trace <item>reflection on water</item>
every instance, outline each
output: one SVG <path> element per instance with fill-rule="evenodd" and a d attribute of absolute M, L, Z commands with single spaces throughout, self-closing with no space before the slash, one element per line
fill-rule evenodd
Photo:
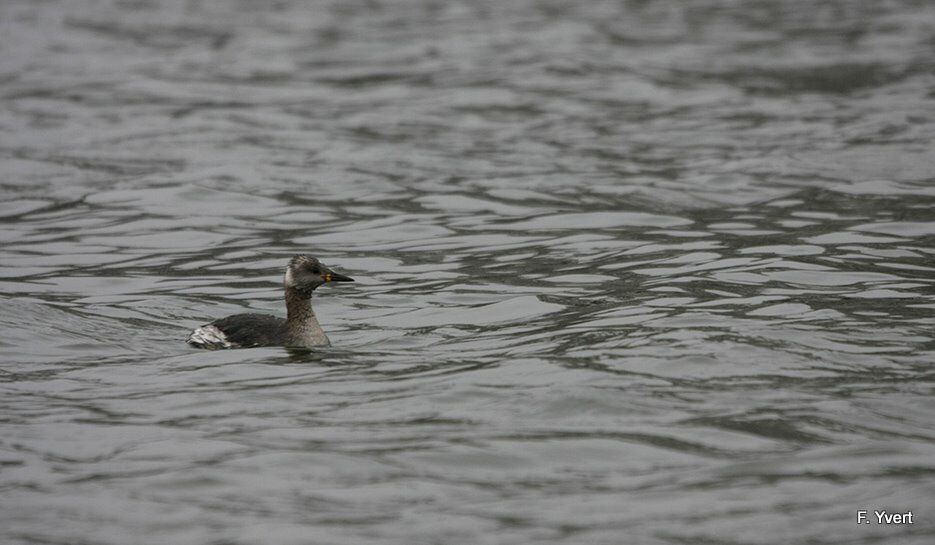
<path fill-rule="evenodd" d="M 935 403 L 932 396 L 935 246 L 935 101 L 931 65 L 935 8 L 927 2 L 606 2 L 283 2 L 261 6 L 222 2 L 18 2 L 0 5 L 0 193 L 0 408 L 0 537 L 10 543 L 872 543 L 931 543 L 935 481 Z M 244 310 L 283 313 L 279 283 L 287 257 L 309 251 L 358 280 L 353 287 L 318 290 L 315 308 L 334 345 L 326 350 L 194 351 L 183 342 L 191 326 Z M 859 509 L 915 512 L 913 526 L 856 525 Z"/>

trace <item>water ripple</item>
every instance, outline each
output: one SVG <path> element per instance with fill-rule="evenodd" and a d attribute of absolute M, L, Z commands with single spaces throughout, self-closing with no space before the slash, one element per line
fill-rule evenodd
<path fill-rule="evenodd" d="M 274 5 L 121 1 L 63 3 L 13 0 L 0 4 L 0 155 L 4 176 L 0 183 L 0 540 L 12 543 L 621 543 L 862 543 L 931 543 L 935 531 L 925 511 L 935 493 L 933 373 L 935 214 L 931 57 L 933 6 L 912 0 L 883 3 L 768 1 L 735 6 L 708 0 L 683 5 L 670 2 L 279 2 Z M 316 291 L 316 311 L 334 345 L 325 350 L 194 351 L 183 343 L 190 327 L 243 310 L 282 313 L 282 267 L 291 254 L 310 252 L 358 282 Z M 853 524 L 857 509 L 914 510 L 917 524 L 887 527 Z"/>

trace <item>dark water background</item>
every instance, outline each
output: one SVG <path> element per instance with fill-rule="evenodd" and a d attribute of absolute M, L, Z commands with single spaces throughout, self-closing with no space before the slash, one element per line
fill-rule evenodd
<path fill-rule="evenodd" d="M 0 543 L 33 544 L 741 544 L 929 544 L 935 542 L 935 274 L 935 3 L 927 1 L 317 1 L 2 1 L 0 11 Z M 359 282 L 320 289 L 314 301 L 334 347 L 309 354 L 276 349 L 201 352 L 183 344 L 190 327 L 244 309 L 282 313 L 280 282 L 289 255 L 311 252 Z M 912 526 L 856 525 L 860 509 L 914 512 Z"/>

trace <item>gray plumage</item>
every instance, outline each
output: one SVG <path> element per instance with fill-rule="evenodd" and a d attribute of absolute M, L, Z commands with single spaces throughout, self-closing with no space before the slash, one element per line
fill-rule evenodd
<path fill-rule="evenodd" d="M 192 346 L 209 349 L 243 348 L 267 346 L 280 346 L 309 348 L 329 345 L 330 341 L 322 329 L 311 306 L 311 297 L 316 288 L 327 282 L 352 282 L 351 278 L 334 272 L 322 264 L 317 258 L 299 254 L 291 259 L 286 269 L 284 286 L 287 315 L 285 319 L 270 315 L 251 313 L 233 315 L 200 326 L 191 333 L 187 341 Z"/>

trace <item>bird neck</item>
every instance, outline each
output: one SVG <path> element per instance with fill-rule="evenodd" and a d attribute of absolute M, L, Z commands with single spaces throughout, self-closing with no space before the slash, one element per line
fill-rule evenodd
<path fill-rule="evenodd" d="M 329 340 L 322 329 L 315 315 L 311 305 L 311 292 L 286 287 L 285 296 L 287 311 L 287 317 L 285 325 L 285 331 L 287 338 L 287 345 L 299 347 L 325 346 L 329 344 Z"/>
<path fill-rule="evenodd" d="M 316 320 L 314 312 L 311 305 L 311 292 L 305 292 L 288 286 L 285 291 L 285 298 L 287 310 L 287 319 L 288 323 L 304 324 L 312 320 Z"/>

